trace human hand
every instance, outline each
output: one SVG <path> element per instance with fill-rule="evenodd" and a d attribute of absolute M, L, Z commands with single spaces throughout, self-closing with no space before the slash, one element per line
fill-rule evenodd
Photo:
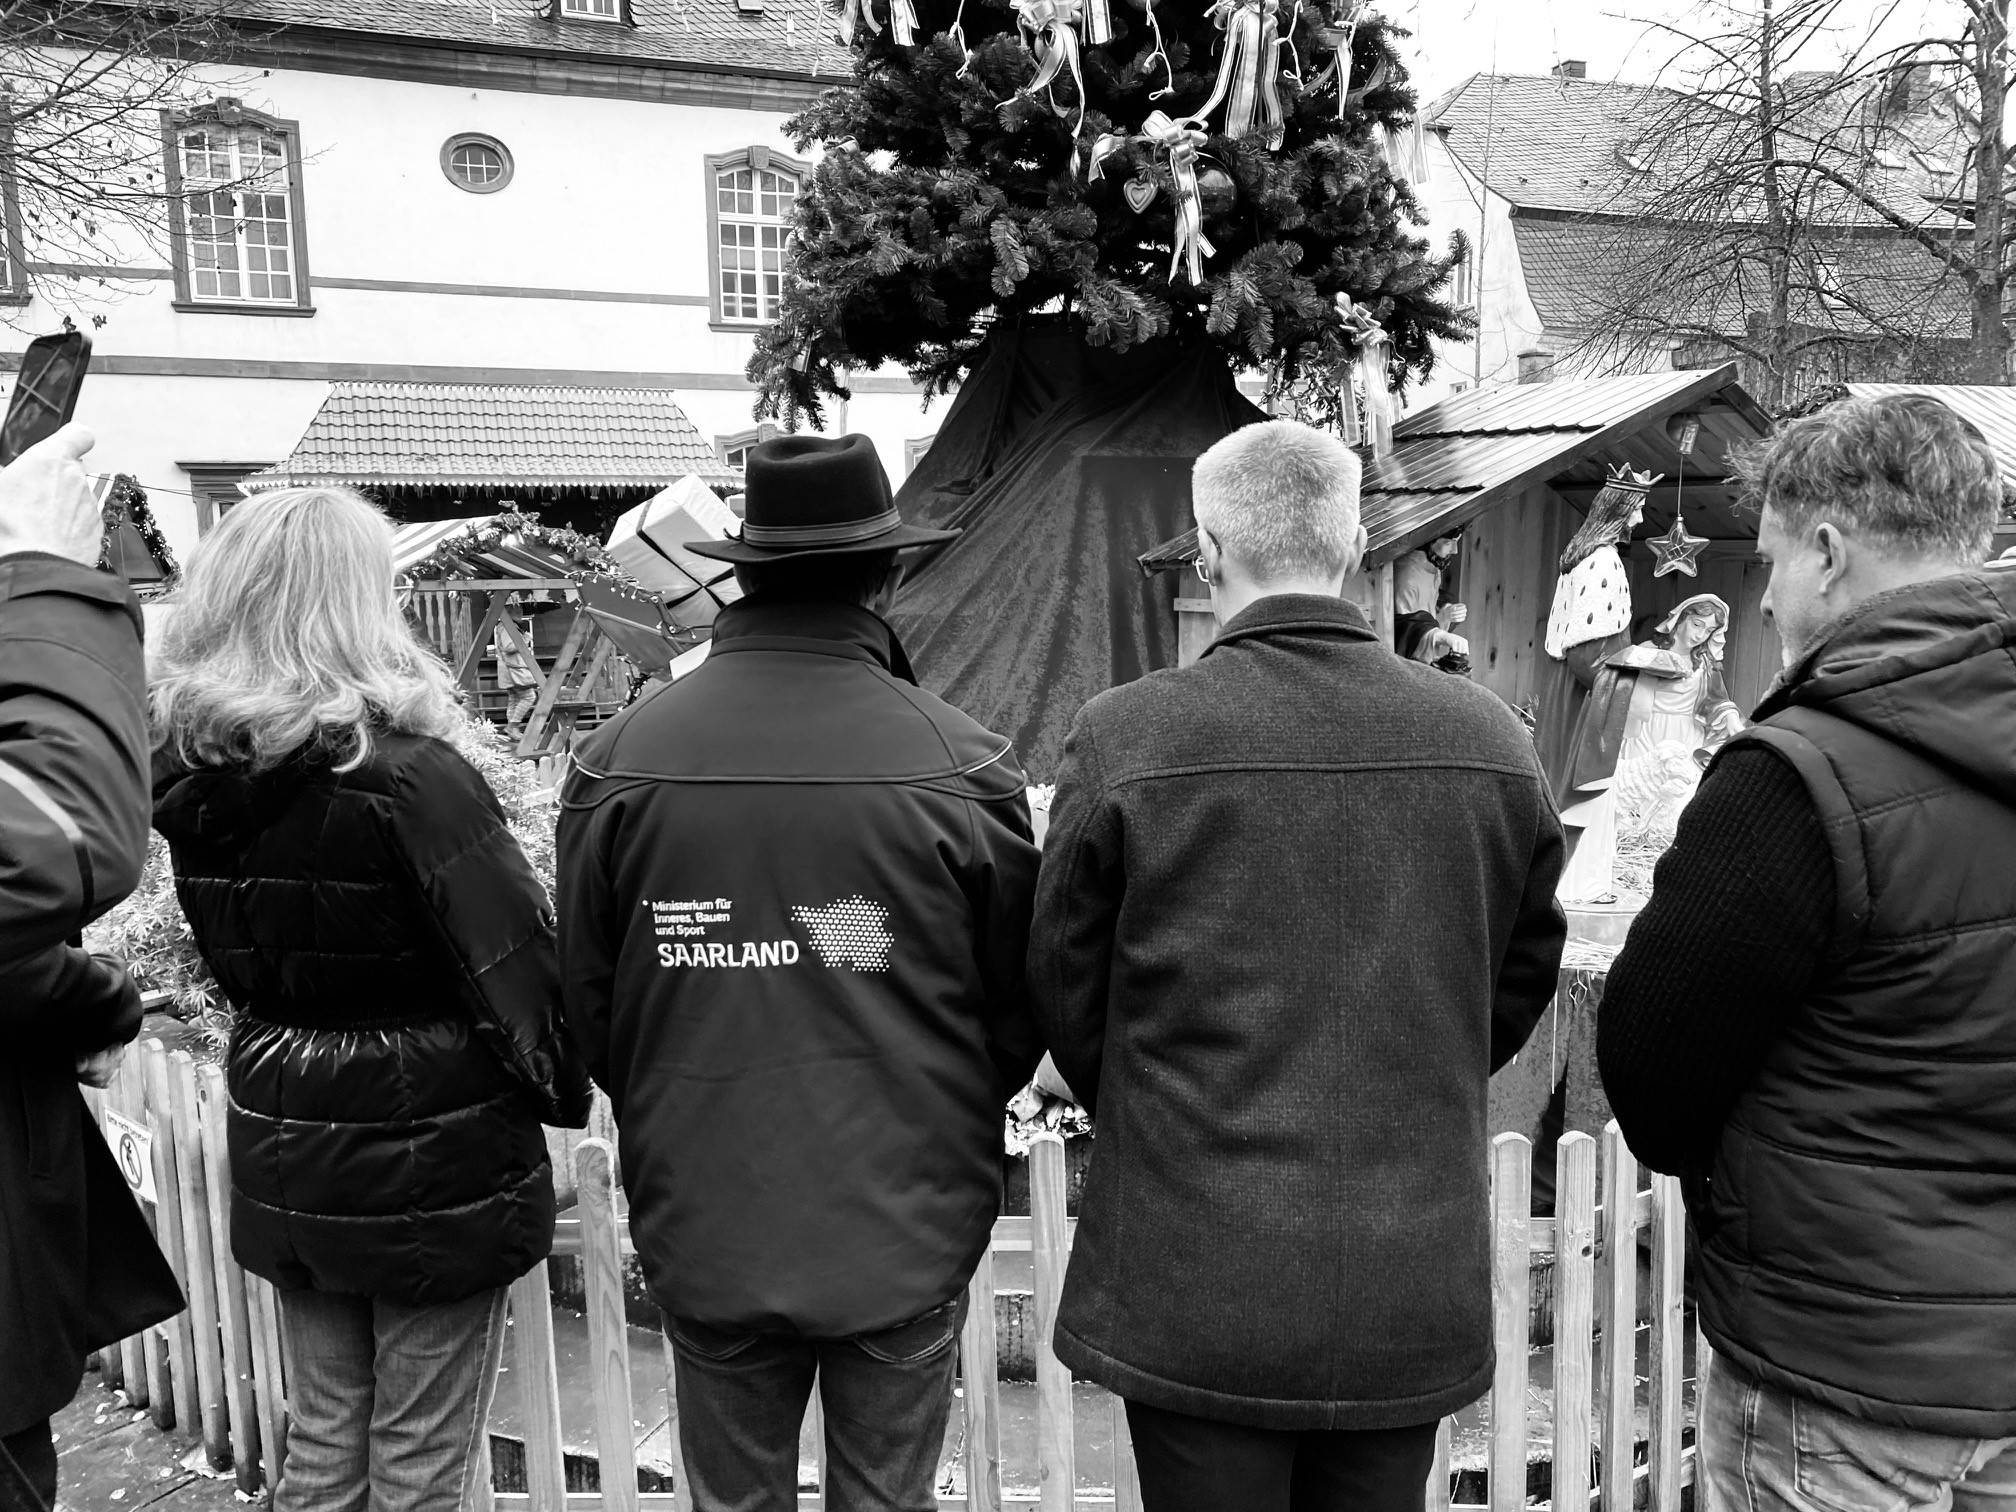
<path fill-rule="evenodd" d="M 1447 622 L 1444 628 L 1450 628 L 1463 623 L 1467 620 L 1467 605 L 1460 602 L 1453 602 L 1445 606 Z"/>
<path fill-rule="evenodd" d="M 92 431 L 74 421 L 26 451 L 0 471 L 0 556 L 20 552 L 45 552 L 92 567 L 100 560 L 104 530 L 102 515 L 81 459 L 96 443 Z"/>
<path fill-rule="evenodd" d="M 113 1045 L 76 1057 L 76 1074 L 80 1084 L 101 1090 L 110 1086 L 126 1054 L 126 1047 L 123 1043 Z"/>

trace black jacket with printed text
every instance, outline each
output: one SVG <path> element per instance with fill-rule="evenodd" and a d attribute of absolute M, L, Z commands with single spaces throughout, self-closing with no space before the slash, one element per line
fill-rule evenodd
<path fill-rule="evenodd" d="M 750 599 L 721 614 L 708 661 L 683 680 L 639 703 L 584 742 L 564 795 L 559 834 L 562 956 L 570 1023 L 594 1077 L 613 1099 L 633 1234 L 655 1297 L 671 1315 L 724 1327 L 839 1338 L 902 1323 L 958 1295 L 987 1245 L 1000 1200 L 1003 1106 L 1041 1054 L 1023 996 L 1023 964 L 1037 864 L 1022 774 L 1009 744 L 915 684 L 893 632 L 865 608 Z"/>

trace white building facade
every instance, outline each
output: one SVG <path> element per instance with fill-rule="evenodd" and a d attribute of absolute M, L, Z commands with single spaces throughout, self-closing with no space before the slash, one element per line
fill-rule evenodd
<path fill-rule="evenodd" d="M 8 312 L 7 351 L 71 318 L 94 335 L 94 363 L 77 415 L 100 434 L 93 468 L 133 474 L 147 490 L 172 545 L 184 551 L 235 497 L 238 478 L 287 458 L 336 381 L 670 389 L 693 424 L 734 467 L 756 429 L 746 367 L 755 330 L 775 317 L 785 225 L 812 166 L 784 135 L 785 122 L 847 71 L 816 5 L 765 14 L 762 0 L 692 0 L 634 22 L 622 0 L 552 0 L 552 9 L 284 0 L 280 14 L 241 40 L 232 62 L 204 69 L 214 94 L 162 121 L 162 165 L 177 208 L 168 247 L 138 246 L 108 265 L 41 264 L 32 238 L 24 248 L 36 294 Z M 856 377 L 854 401 L 829 410 L 827 429 L 869 433 L 896 482 L 937 423 L 901 372 Z"/>

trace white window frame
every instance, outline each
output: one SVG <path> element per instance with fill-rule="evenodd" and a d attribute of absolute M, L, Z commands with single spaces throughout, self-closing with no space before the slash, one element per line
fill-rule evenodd
<path fill-rule="evenodd" d="M 274 119 L 225 99 L 188 114 L 164 113 L 164 148 L 170 193 L 171 243 L 177 310 L 289 315 L 312 314 L 301 179 L 298 123 Z M 222 176 L 207 163 L 192 174 L 191 139 L 199 133 L 223 136 L 225 148 Z M 229 196 L 228 237 L 198 234 L 206 224 L 227 220 L 213 213 L 219 197 Z M 286 293 L 253 290 L 255 278 L 286 278 Z M 249 162 L 243 151 L 248 140 L 276 149 Z M 247 198 L 257 196 L 259 216 L 245 214 Z M 284 227 L 284 243 L 267 239 L 273 226 Z M 284 269 L 270 267 L 276 250 L 282 254 Z M 217 252 L 225 249 L 235 266 L 226 268 Z M 219 154 L 206 146 L 201 155 L 213 161 Z M 263 237 L 255 227 L 270 228 Z"/>
<path fill-rule="evenodd" d="M 626 19 L 622 0 L 558 0 L 558 15 L 565 20 L 582 20 L 620 24 Z"/>
<path fill-rule="evenodd" d="M 781 307 L 784 263 L 789 251 L 791 221 L 788 209 L 767 218 L 761 213 L 760 175 L 771 173 L 793 177 L 792 203 L 808 189 L 811 165 L 757 145 L 734 153 L 706 156 L 704 163 L 711 312 L 714 328 L 726 330 L 754 330 L 774 322 Z M 756 254 L 756 290 L 757 314 L 745 313 L 742 302 L 746 296 L 738 289 L 732 313 L 723 278 L 730 271 L 723 267 L 723 228 L 729 225 L 754 229 L 748 250 Z M 722 209 L 720 181 L 724 175 L 747 171 L 757 180 L 750 191 L 756 202 L 748 212 Z M 774 251 L 777 259 L 775 294 L 763 286 L 770 271 L 761 266 L 765 251 Z M 775 247 L 765 247 L 765 230 L 776 230 Z"/>

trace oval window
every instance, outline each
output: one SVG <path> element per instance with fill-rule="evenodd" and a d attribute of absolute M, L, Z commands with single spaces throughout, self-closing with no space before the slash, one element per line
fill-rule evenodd
<path fill-rule="evenodd" d="M 462 134 L 449 139 L 442 149 L 441 162 L 444 173 L 458 187 L 473 193 L 494 193 L 511 181 L 513 166 L 511 155 L 501 142 L 489 136 L 477 134 Z"/>

